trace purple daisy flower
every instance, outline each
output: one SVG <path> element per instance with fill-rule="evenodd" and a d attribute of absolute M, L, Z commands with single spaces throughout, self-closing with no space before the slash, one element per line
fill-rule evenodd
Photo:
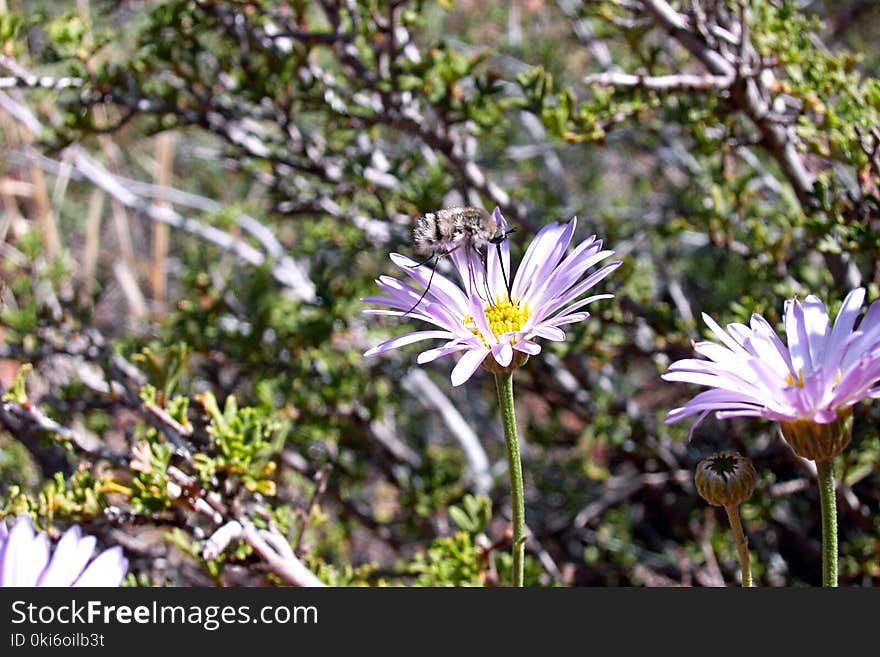
<path fill-rule="evenodd" d="M 866 397 L 880 397 L 880 388 L 873 387 L 880 378 L 880 302 L 871 303 L 857 330 L 853 330 L 865 296 L 864 288 L 856 288 L 847 295 L 832 327 L 825 305 L 816 295 L 807 296 L 802 302 L 796 298 L 785 301 L 784 323 L 788 346 L 783 343 L 769 323 L 758 314 L 753 314 L 749 326 L 738 323 L 729 324 L 726 331 L 704 313 L 703 319 L 722 344 L 711 342 L 694 343 L 694 351 L 706 359 L 683 359 L 672 364 L 662 379 L 697 384 L 715 388 L 697 395 L 683 406 L 670 411 L 665 423 L 672 423 L 696 414 L 701 415 L 691 430 L 712 410 L 721 419 L 739 416 L 755 416 L 786 423 L 828 425 L 848 415 L 850 407 Z"/>
<path fill-rule="evenodd" d="M 92 559 L 96 539 L 91 536 L 83 536 L 79 527 L 74 525 L 63 534 L 52 555 L 48 535 L 44 532 L 35 532 L 28 515 L 20 515 L 10 530 L 0 521 L 0 586 L 7 587 L 115 587 L 120 585 L 128 570 L 128 564 L 119 546 L 105 550 Z"/>
<path fill-rule="evenodd" d="M 614 253 L 602 248 L 602 241 L 591 235 L 566 255 L 576 226 L 575 217 L 566 224 L 550 223 L 537 234 L 527 249 L 508 290 L 506 281 L 511 274 L 509 241 L 505 240 L 498 249 L 489 245 L 485 268 L 476 249 L 460 248 L 453 250 L 450 256 L 461 282 L 457 283 L 425 266 L 397 253 L 389 256 L 419 287 L 390 276 L 381 276 L 376 282 L 388 295 L 363 298 L 365 302 L 384 306 L 390 310 L 369 309 L 366 314 L 412 317 L 432 324 L 439 328 L 408 333 L 382 343 L 366 352 L 365 357 L 377 356 L 392 349 L 428 339 L 446 340 L 444 345 L 420 353 L 416 362 L 423 364 L 457 352 L 464 352 L 451 373 L 452 384 L 458 386 L 468 380 L 489 356 L 503 369 L 513 364 L 515 354 L 536 355 L 542 350 L 536 338 L 563 341 L 567 337 L 560 327 L 586 319 L 590 313 L 580 310 L 596 300 L 612 298 L 611 293 L 580 298 L 583 294 L 619 267 L 620 261 L 608 263 L 585 277 L 586 271 Z M 497 207 L 492 215 L 505 233 L 507 223 Z"/>

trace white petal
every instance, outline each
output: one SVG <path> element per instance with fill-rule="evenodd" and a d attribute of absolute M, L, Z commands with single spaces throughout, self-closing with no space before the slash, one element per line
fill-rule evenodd
<path fill-rule="evenodd" d="M 93 536 L 81 537 L 81 532 L 79 527 L 75 525 L 66 531 L 57 544 L 54 551 L 51 562 L 40 578 L 38 585 L 48 587 L 66 587 L 71 585 L 81 573 L 92 556 L 96 540 Z"/>
<path fill-rule="evenodd" d="M 803 302 L 805 326 L 809 347 L 811 362 L 817 368 L 823 360 L 830 329 L 828 312 L 823 302 L 816 295 L 808 295 Z"/>
<path fill-rule="evenodd" d="M 746 353 L 746 350 L 738 343 L 734 340 L 706 313 L 702 313 L 702 318 L 713 333 L 730 349 L 735 352 L 742 353 Z"/>
<path fill-rule="evenodd" d="M 563 312 L 567 314 L 575 311 L 598 300 L 609 299 L 615 298 L 613 294 L 597 294 L 580 300 L 566 307 Z"/>
<path fill-rule="evenodd" d="M 824 367 L 836 371 L 843 353 L 838 347 L 850 337 L 865 297 L 865 289 L 860 287 L 851 291 L 843 301 L 831 331 L 825 353 Z"/>
<path fill-rule="evenodd" d="M 789 350 L 781 340 L 774 329 L 765 318 L 756 313 L 751 316 L 751 325 L 753 336 L 757 336 L 766 342 L 777 352 L 778 356 L 783 362 L 786 370 L 791 373 L 794 373 L 790 357 Z M 776 357 L 770 357 L 775 361 Z"/>
<path fill-rule="evenodd" d="M 796 377 L 796 374 L 791 371 L 788 361 L 784 359 L 771 340 L 761 335 L 754 334 L 746 342 L 744 346 L 754 352 L 757 359 L 762 361 L 773 371 L 778 373 L 781 378 L 784 378 L 790 374 Z"/>
<path fill-rule="evenodd" d="M 473 319 L 477 329 L 488 344 L 497 344 L 498 340 L 492 331 L 485 313 L 485 309 L 481 300 L 475 295 L 470 298 L 470 314 Z"/>
<path fill-rule="evenodd" d="M 559 328 L 545 324 L 541 324 L 532 328 L 529 332 L 533 335 L 554 341 L 564 341 L 566 337 L 565 333 Z"/>
<path fill-rule="evenodd" d="M 590 317 L 590 313 L 584 312 L 579 313 L 575 312 L 576 313 L 568 313 L 545 320 L 544 325 L 549 326 L 556 326 L 556 327 L 583 321 Z"/>
<path fill-rule="evenodd" d="M 493 346 L 491 351 L 496 362 L 503 367 L 508 367 L 512 361 L 513 355 L 513 350 L 509 342 L 505 342 Z"/>
<path fill-rule="evenodd" d="M 803 307 L 797 298 L 791 300 L 787 300 L 785 304 L 785 326 L 789 351 L 790 352 L 793 369 L 807 377 L 813 370 L 809 347 L 809 340 L 806 328 Z"/>
<path fill-rule="evenodd" d="M 72 586 L 77 587 L 115 587 L 120 585 L 126 574 L 128 567 L 128 563 L 124 556 L 121 548 L 117 546 L 106 550 L 96 557 Z"/>
<path fill-rule="evenodd" d="M 420 331 L 407 334 L 393 338 L 378 345 L 365 352 L 364 357 L 372 357 L 396 348 L 424 340 L 433 338 L 446 339 L 454 338 L 455 335 L 447 331 L 430 330 L 428 331 Z"/>
<path fill-rule="evenodd" d="M 526 340 L 522 340 L 513 345 L 514 350 L 520 351 L 527 354 L 532 355 L 538 355 L 541 351 L 541 346 L 533 342 Z"/>
<path fill-rule="evenodd" d="M 551 223 L 545 226 L 538 232 L 529 245 L 518 268 L 513 285 L 513 294 L 518 299 L 523 299 L 526 293 L 533 285 L 543 283 L 538 277 L 537 273 L 547 269 L 552 270 L 558 263 L 567 248 L 576 224 L 576 218 L 567 224 Z M 562 239 L 567 235 L 568 240 Z"/>
<path fill-rule="evenodd" d="M 427 350 L 419 354 L 417 358 L 417 364 L 423 364 L 429 363 L 439 358 L 468 348 L 467 344 L 457 343 L 433 349 Z"/>
<path fill-rule="evenodd" d="M 480 366 L 486 356 L 490 353 L 488 349 L 480 350 L 474 350 L 466 351 L 453 369 L 451 376 L 451 381 L 453 386 L 458 386 L 466 382 Z"/>
<path fill-rule="evenodd" d="M 39 576 L 48 563 L 49 557 L 48 537 L 43 533 L 35 533 L 29 517 L 21 514 L 11 529 L 5 543 L 2 564 L 0 564 L 0 584 L 5 587 L 14 586 L 35 586 Z"/>

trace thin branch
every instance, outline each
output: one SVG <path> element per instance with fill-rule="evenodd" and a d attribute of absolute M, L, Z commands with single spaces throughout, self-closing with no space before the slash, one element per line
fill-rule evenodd
<path fill-rule="evenodd" d="M 55 435 L 69 441 L 81 451 L 93 457 L 105 459 L 123 465 L 128 463 L 128 457 L 107 448 L 96 441 L 88 438 L 48 417 L 32 403 L 20 404 L 12 400 L 0 401 L 0 424 L 13 435 L 19 436 L 33 433 Z"/>
<path fill-rule="evenodd" d="M 202 555 L 205 560 L 216 559 L 232 541 L 242 540 L 252 546 L 255 551 L 263 560 L 271 571 L 292 585 L 302 587 L 326 587 L 296 556 L 285 537 L 275 530 L 259 529 L 247 518 L 240 518 L 236 520 L 231 520 L 221 526 L 206 540 L 202 550 Z"/>
<path fill-rule="evenodd" d="M 172 208 L 145 200 L 143 196 L 160 197 L 168 188 L 143 184 L 131 186 L 132 180 L 114 175 L 77 143 L 66 149 L 64 155 L 72 167 L 71 176 L 88 180 L 124 206 L 134 209 L 152 220 L 161 222 L 205 240 L 254 266 L 262 266 L 269 257 L 276 259 L 272 272 L 275 279 L 304 301 L 313 302 L 316 298 L 315 286 L 296 262 L 284 253 L 277 239 L 268 238 L 270 231 L 249 215 L 238 215 L 238 225 L 257 238 L 268 252 L 268 256 L 249 244 L 220 229 L 180 214 Z M 29 109 L 0 91 L 0 106 L 32 132 L 38 134 L 44 127 Z M 217 211 L 223 206 L 218 202 L 180 192 L 176 196 L 209 211 Z M 60 170 L 60 163 L 35 153 L 27 155 L 37 166 Z M 165 198 L 172 200 L 171 193 Z"/>
<path fill-rule="evenodd" d="M 57 90 L 67 88 L 80 88 L 85 82 L 79 77 L 64 77 L 56 78 L 48 76 L 38 76 L 31 73 L 13 58 L 7 55 L 0 55 L 0 65 L 8 69 L 13 75 L 0 77 L 0 88 L 37 88 Z"/>
<path fill-rule="evenodd" d="M 631 74 L 619 72 L 605 72 L 586 75 L 583 80 L 585 84 L 596 84 L 602 86 L 627 87 L 636 87 L 659 91 L 704 91 L 712 89 L 719 90 L 725 90 L 731 87 L 735 79 L 732 75 L 690 74 L 685 73 L 654 76 Z"/>
<path fill-rule="evenodd" d="M 763 94 L 755 76 L 742 77 L 738 75 L 738 65 L 730 61 L 721 53 L 711 48 L 702 36 L 693 31 L 688 18 L 678 12 L 664 0 L 641 0 L 642 5 L 684 48 L 701 62 L 713 76 L 736 79 L 729 89 L 732 104 L 751 120 L 761 135 L 761 144 L 777 162 L 791 185 L 801 205 L 807 210 L 815 208 L 817 202 L 813 195 L 815 176 L 806 167 L 799 152 L 794 133 L 774 119 L 766 99 L 769 95 Z M 751 45 L 743 43 L 741 47 L 747 52 L 751 52 Z"/>

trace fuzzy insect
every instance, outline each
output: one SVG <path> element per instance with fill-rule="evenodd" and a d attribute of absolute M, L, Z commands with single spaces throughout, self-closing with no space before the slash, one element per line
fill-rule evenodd
<path fill-rule="evenodd" d="M 461 247 L 472 247 L 478 251 L 490 244 L 500 244 L 507 236 L 507 232 L 498 224 L 493 215 L 481 208 L 471 207 L 453 207 L 426 213 L 418 218 L 413 233 L 415 246 L 418 251 L 425 253 L 440 253 L 446 255 Z"/>
<path fill-rule="evenodd" d="M 472 249 L 479 255 L 485 266 L 485 249 L 494 244 L 500 250 L 500 246 L 513 230 L 506 230 L 498 223 L 493 215 L 481 208 L 465 206 L 448 208 L 426 213 L 417 219 L 413 232 L 414 245 L 417 251 L 431 254 L 430 258 L 419 264 L 423 265 L 433 259 L 434 262 L 428 284 L 420 298 L 406 314 L 411 313 L 422 301 L 430 288 L 440 257 L 447 256 L 459 248 Z M 470 271 L 471 284 L 476 282 L 476 272 Z M 507 274 L 502 272 L 506 282 Z"/>

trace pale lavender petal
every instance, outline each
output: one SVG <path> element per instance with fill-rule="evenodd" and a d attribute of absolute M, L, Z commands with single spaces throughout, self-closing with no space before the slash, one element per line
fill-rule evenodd
<path fill-rule="evenodd" d="M 803 306 L 804 312 L 804 323 L 808 341 L 811 364 L 818 367 L 823 360 L 830 329 L 828 313 L 824 303 L 815 295 L 808 295 L 804 300 Z"/>
<path fill-rule="evenodd" d="M 794 371 L 807 376 L 812 372 L 812 363 L 809 348 L 808 334 L 806 328 L 803 307 L 797 298 L 785 302 L 785 325 L 788 346 Z"/>
<path fill-rule="evenodd" d="M 837 419 L 837 411 L 830 409 L 821 409 L 816 412 L 812 418 L 814 422 L 821 424 L 827 424 L 832 422 Z"/>
<path fill-rule="evenodd" d="M 128 567 L 128 562 L 125 558 L 121 548 L 117 546 L 104 551 L 95 558 L 73 585 L 75 587 L 116 587 L 120 585 L 126 574 Z"/>
<path fill-rule="evenodd" d="M 764 415 L 763 410 L 759 407 L 751 407 L 738 410 L 719 410 L 716 414 L 717 419 L 727 419 L 737 417 L 760 417 Z"/>
<path fill-rule="evenodd" d="M 488 251 L 488 260 L 487 264 L 490 289 L 495 290 L 507 289 L 508 284 L 512 287 L 512 281 L 513 273 L 511 269 L 510 256 L 510 240 L 505 238 L 500 245 L 490 245 Z M 493 216 L 496 222 L 506 234 L 508 230 L 508 224 L 502 215 L 499 208 L 496 207 L 493 212 Z"/>
<path fill-rule="evenodd" d="M 536 336 L 545 338 L 554 341 L 565 341 L 565 333 L 561 330 L 555 327 L 544 324 L 532 328 L 530 333 Z"/>
<path fill-rule="evenodd" d="M 576 219 L 572 219 L 568 224 L 551 223 L 541 229 L 529 245 L 515 276 L 513 286 L 513 296 L 518 299 L 524 299 L 525 293 L 534 282 L 544 280 L 537 275 L 542 271 L 550 271 L 559 262 L 567 247 L 576 224 Z M 569 240 L 562 244 L 562 237 L 567 234 Z"/>
<path fill-rule="evenodd" d="M 606 255 L 594 261 L 595 256 L 602 250 L 602 240 L 597 240 L 596 235 L 592 235 L 577 246 L 563 259 L 554 275 L 565 277 L 566 273 L 570 273 L 569 277 L 573 276 L 572 282 L 578 278 L 588 268 L 593 265 L 585 265 L 584 263 L 588 261 L 597 262 L 604 258 L 613 254 L 613 251 L 604 251 Z M 576 276 L 574 272 L 580 272 Z"/>
<path fill-rule="evenodd" d="M 821 402 L 821 398 L 826 389 L 824 373 L 820 371 L 805 379 L 802 386 L 797 387 L 794 391 L 797 405 L 796 415 L 806 417 L 811 415 Z"/>
<path fill-rule="evenodd" d="M 862 334 L 859 330 L 851 333 L 843 339 L 838 339 L 835 337 L 829 338 L 829 343 L 826 350 L 825 359 L 823 367 L 824 370 L 835 375 L 842 370 L 842 360 L 847 352 L 852 347 L 861 339 Z"/>
<path fill-rule="evenodd" d="M 441 357 L 448 355 L 470 348 L 470 345 L 462 343 L 455 344 L 450 344 L 445 346 L 424 351 L 417 356 L 417 364 L 424 364 L 429 363 Z"/>
<path fill-rule="evenodd" d="M 384 297 L 367 297 L 363 299 L 365 302 L 377 304 L 404 311 L 421 312 L 430 303 L 436 301 L 452 307 L 462 307 L 457 302 L 451 299 L 438 288 L 427 293 L 397 279 L 389 276 L 382 276 L 375 282 L 391 296 Z"/>
<path fill-rule="evenodd" d="M 424 340 L 433 338 L 442 339 L 454 338 L 455 335 L 447 331 L 428 330 L 410 333 L 390 339 L 370 349 L 364 353 L 364 357 L 372 357 L 386 352 L 390 350 Z"/>
<path fill-rule="evenodd" d="M 523 300 L 532 305 L 542 304 L 546 300 L 553 300 L 563 295 L 582 277 L 586 270 L 603 260 L 613 255 L 614 251 L 602 251 L 584 258 L 579 262 L 575 263 L 576 267 L 564 269 L 562 264 L 550 275 L 529 289 Z"/>
<path fill-rule="evenodd" d="M 730 349 L 735 352 L 742 353 L 746 353 L 746 351 L 742 345 L 734 340 L 706 313 L 702 313 L 701 316 L 704 321 L 709 328 L 721 341 L 724 344 Z"/>
<path fill-rule="evenodd" d="M 458 386 L 469 380 L 474 373 L 480 366 L 490 352 L 489 349 L 480 350 L 474 349 L 465 352 L 453 369 L 451 375 L 451 381 L 453 386 Z"/>
<path fill-rule="evenodd" d="M 456 248 L 450 255 L 464 287 L 465 291 L 468 295 L 484 293 L 487 288 L 486 275 L 481 258 L 477 251 L 473 248 Z"/>
<path fill-rule="evenodd" d="M 761 406 L 761 400 L 747 394 L 721 389 L 712 389 L 698 394 L 677 411 L 687 411 L 681 418 L 705 410 L 714 410 L 720 408 L 745 408 L 751 405 Z"/>
<path fill-rule="evenodd" d="M 858 330 L 859 336 L 849 347 L 842 358 L 839 365 L 840 369 L 845 370 L 849 368 L 865 351 L 871 351 L 877 347 L 880 340 L 880 301 L 875 301 L 869 307 L 865 315 L 859 324 Z"/>
<path fill-rule="evenodd" d="M 467 304 L 466 296 L 460 287 L 440 273 L 427 266 L 420 266 L 413 260 L 399 254 L 391 254 L 392 261 L 406 273 L 424 288 L 429 288 L 428 294 L 448 306 L 465 308 Z M 384 280 L 392 277 L 380 277 L 380 280 Z M 417 296 L 421 296 L 420 290 Z"/>
<path fill-rule="evenodd" d="M 615 271 L 622 263 L 620 260 L 607 264 L 592 274 L 560 296 L 543 302 L 541 306 L 534 309 L 534 314 L 540 317 L 540 321 L 550 315 L 558 309 L 577 298 L 587 290 L 594 286 L 600 281 Z"/>
<path fill-rule="evenodd" d="M 777 349 L 773 341 L 762 335 L 757 334 L 753 334 L 753 336 L 745 341 L 744 346 L 750 351 L 754 353 L 757 360 L 764 363 L 769 370 L 774 372 L 782 379 L 789 375 L 795 376 L 790 367 L 790 363 L 782 355 Z"/>
<path fill-rule="evenodd" d="M 744 359 L 742 353 L 732 351 L 726 346 L 714 342 L 704 341 L 694 343 L 693 348 L 695 353 L 723 366 L 728 370 L 734 372 L 740 370 L 743 366 Z"/>
<path fill-rule="evenodd" d="M 497 206 L 493 209 L 492 216 L 496 223 L 500 228 L 502 232 L 507 233 L 509 230 L 509 225 L 506 219 L 503 215 L 499 207 Z"/>
<path fill-rule="evenodd" d="M 748 385 L 744 385 L 742 381 L 728 377 L 699 372 L 683 371 L 668 371 L 661 376 L 665 381 L 681 382 L 720 388 L 730 390 L 743 392 L 748 389 Z"/>
<path fill-rule="evenodd" d="M 579 322 L 586 320 L 591 314 L 587 312 L 580 313 L 574 313 L 558 316 L 545 320 L 543 325 L 548 326 L 554 326 L 556 327 Z"/>
<path fill-rule="evenodd" d="M 745 347 L 744 341 L 752 336 L 752 332 L 750 328 L 744 324 L 736 322 L 727 324 L 726 328 L 729 335 L 733 337 L 734 340 Z"/>
<path fill-rule="evenodd" d="M 409 312 L 398 310 L 366 309 L 362 313 L 372 316 L 381 316 L 406 317 L 434 323 L 432 317 L 416 310 Z"/>
<path fill-rule="evenodd" d="M 686 411 L 685 406 L 671 410 L 664 422 L 666 424 L 672 424 L 687 416 L 682 413 Z M 698 427 L 711 411 L 712 410 L 704 410 L 699 416 L 695 422 L 691 426 L 688 433 L 688 441 L 690 442 L 697 427 Z"/>
<path fill-rule="evenodd" d="M 531 355 L 535 355 L 539 354 L 541 350 L 541 346 L 536 343 L 526 340 L 522 340 L 517 342 L 513 345 L 513 349 Z"/>
<path fill-rule="evenodd" d="M 846 297 L 842 303 L 830 334 L 825 354 L 824 367 L 836 372 L 836 370 L 844 351 L 839 348 L 851 335 L 854 325 L 863 304 L 866 292 L 864 288 L 859 287 L 852 290 Z"/>
<path fill-rule="evenodd" d="M 492 331 L 489 325 L 482 302 L 476 297 L 471 297 L 470 314 L 473 319 L 477 329 L 481 334 L 488 344 L 497 344 L 498 340 Z"/>
<path fill-rule="evenodd" d="M 82 537 L 80 528 L 76 524 L 64 533 L 56 546 L 51 562 L 39 579 L 38 586 L 49 587 L 69 587 L 81 573 L 92 556 L 96 540 L 93 536 Z"/>
<path fill-rule="evenodd" d="M 538 259 L 538 265 L 534 277 L 530 279 L 531 283 L 543 283 L 557 267 L 565 255 L 574 233 L 577 222 L 576 217 L 561 225 L 562 231 L 550 231 L 543 237 L 546 256 Z"/>
<path fill-rule="evenodd" d="M 598 300 L 610 299 L 614 298 L 614 294 L 598 294 L 587 297 L 576 302 L 559 310 L 560 314 L 564 313 L 567 314 L 592 303 Z"/>
<path fill-rule="evenodd" d="M 509 342 L 504 342 L 492 346 L 492 354 L 496 362 L 503 367 L 508 367 L 512 361 L 513 355 L 513 350 Z"/>
<path fill-rule="evenodd" d="M 4 587 L 17 586 L 34 586 L 40 574 L 48 564 L 49 558 L 49 550 L 48 537 L 43 533 L 35 533 L 29 517 L 23 514 L 17 520 L 10 531 L 5 544 L 2 564 L 0 564 L 0 581 Z"/>
<path fill-rule="evenodd" d="M 834 400 L 841 400 L 856 395 L 874 383 L 876 379 L 872 376 L 873 372 L 870 366 L 871 364 L 867 359 L 862 358 L 847 370 L 840 379 L 835 389 Z"/>
<path fill-rule="evenodd" d="M 780 339 L 776 332 L 766 319 L 756 313 L 751 316 L 751 326 L 753 333 L 753 339 L 758 338 L 763 339 L 777 354 L 778 358 L 782 360 L 784 367 L 789 373 L 794 373 L 788 349 Z M 768 353 L 766 357 L 773 361 L 777 361 L 777 357 L 773 356 Z"/>
<path fill-rule="evenodd" d="M 754 361 L 744 358 L 739 362 L 740 366 L 734 369 L 713 361 L 701 359 L 689 358 L 691 359 L 682 359 L 671 364 L 667 370 L 667 374 L 677 372 L 694 372 L 712 374 L 726 379 L 737 380 L 750 388 L 758 381 L 758 376 L 750 365 Z"/>

